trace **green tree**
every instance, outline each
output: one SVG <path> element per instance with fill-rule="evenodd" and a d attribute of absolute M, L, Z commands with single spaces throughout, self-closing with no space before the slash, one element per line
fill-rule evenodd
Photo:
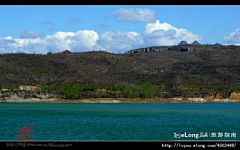
<path fill-rule="evenodd" d="M 126 92 L 126 97 L 128 98 L 132 98 L 132 93 L 130 89 L 129 88 Z"/>
<path fill-rule="evenodd" d="M 107 98 L 108 94 L 106 93 L 104 93 L 103 96 L 105 98 Z"/>
<path fill-rule="evenodd" d="M 114 86 L 111 86 L 110 90 L 114 91 L 118 91 L 119 90 L 119 86 L 118 86 L 112 85 Z"/>

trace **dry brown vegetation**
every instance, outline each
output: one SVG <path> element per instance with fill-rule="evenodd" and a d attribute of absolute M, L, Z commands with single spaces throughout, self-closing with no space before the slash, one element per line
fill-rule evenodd
<path fill-rule="evenodd" d="M 168 92 L 172 94 L 167 95 L 173 97 L 176 96 L 203 95 L 224 91 L 227 96 L 230 92 L 240 90 L 240 46 L 225 46 L 203 45 L 191 45 L 197 50 L 183 52 L 173 50 L 177 47 L 172 46 L 172 49 L 156 52 L 142 53 L 116 54 L 100 51 L 85 52 L 79 53 L 60 53 L 44 55 L 36 54 L 4 54 L 0 55 L 0 82 L 1 88 L 12 87 L 16 87 L 20 85 L 36 85 L 44 87 L 59 87 L 63 83 L 68 83 L 72 86 L 76 85 L 83 86 L 83 85 L 94 86 L 98 89 L 104 88 L 107 89 L 113 86 L 118 86 L 119 89 L 125 85 L 136 88 L 148 83 L 153 86 L 169 86 Z M 189 90 L 191 86 L 200 87 L 195 90 Z M 141 95 L 141 90 L 138 90 L 138 95 Z M 180 89 L 181 86 L 187 88 Z"/>

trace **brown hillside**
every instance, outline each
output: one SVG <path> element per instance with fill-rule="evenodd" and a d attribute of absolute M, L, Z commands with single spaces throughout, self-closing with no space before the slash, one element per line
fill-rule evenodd
<path fill-rule="evenodd" d="M 164 84 L 172 86 L 199 84 L 223 85 L 240 86 L 240 46 L 225 46 L 203 45 L 185 45 L 183 46 L 170 46 L 162 51 L 147 52 L 120 54 L 115 54 L 104 52 L 99 52 L 95 51 L 91 52 L 75 53 L 60 53 L 47 55 L 29 54 L 4 54 L 0 55 L 0 82 L 1 86 L 37 85 L 51 85 L 66 82 L 101 86 L 106 85 L 110 85 L 137 84 L 141 83 Z M 194 50 L 186 51 L 180 51 L 184 47 L 189 47 Z"/>

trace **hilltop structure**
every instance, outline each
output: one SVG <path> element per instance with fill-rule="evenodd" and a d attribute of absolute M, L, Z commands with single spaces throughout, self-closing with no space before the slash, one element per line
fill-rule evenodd
<path fill-rule="evenodd" d="M 177 45 L 180 46 L 188 44 L 186 41 L 182 41 Z"/>
<path fill-rule="evenodd" d="M 195 41 L 191 44 L 196 45 L 202 45 L 197 41 Z"/>

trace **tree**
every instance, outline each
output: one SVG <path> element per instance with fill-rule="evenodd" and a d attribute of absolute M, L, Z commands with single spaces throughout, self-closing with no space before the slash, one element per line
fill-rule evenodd
<path fill-rule="evenodd" d="M 51 52 L 47 52 L 47 55 L 51 55 L 53 53 Z"/>

